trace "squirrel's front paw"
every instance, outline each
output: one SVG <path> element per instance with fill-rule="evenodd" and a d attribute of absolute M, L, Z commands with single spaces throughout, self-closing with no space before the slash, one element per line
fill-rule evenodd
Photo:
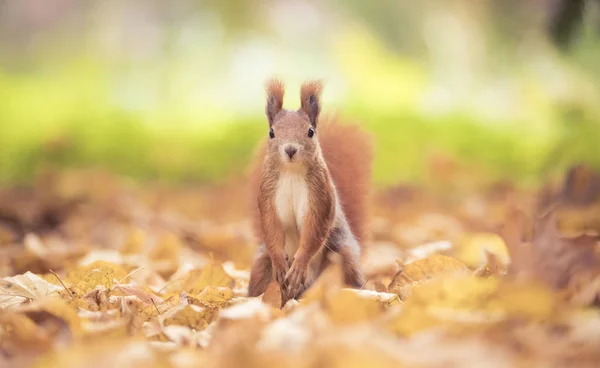
<path fill-rule="evenodd" d="M 273 266 L 274 278 L 283 290 L 284 288 L 284 284 L 286 275 L 289 269 L 288 263 L 285 258 L 286 257 L 282 257 L 282 258 L 275 262 L 273 262 Z"/>
<path fill-rule="evenodd" d="M 289 270 L 286 275 L 284 283 L 286 286 L 287 296 L 289 299 L 296 298 L 304 288 L 304 283 L 306 279 L 307 273 L 307 265 L 299 262 L 294 262 Z"/>

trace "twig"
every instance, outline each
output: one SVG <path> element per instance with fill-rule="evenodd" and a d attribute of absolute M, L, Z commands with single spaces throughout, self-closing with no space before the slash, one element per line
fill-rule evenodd
<path fill-rule="evenodd" d="M 150 298 L 152 303 L 154 306 L 156 310 L 158 315 L 160 315 L 161 314 L 155 303 L 153 298 Z"/>
<path fill-rule="evenodd" d="M 176 282 L 185 280 L 183 278 L 181 279 L 177 279 L 172 281 L 168 283 L 156 292 L 156 294 L 160 294 L 164 289 L 173 284 Z"/>
<path fill-rule="evenodd" d="M 144 269 L 144 267 L 139 267 L 128 274 L 121 279 L 116 282 L 119 284 L 124 280 L 132 275 L 137 272 Z"/>
<path fill-rule="evenodd" d="M 68 288 L 66 286 L 58 275 L 57 273 L 50 269 L 49 272 L 50 272 L 56 277 L 63 287 L 67 292 L 73 301 L 74 300 L 76 299 L 74 297 Z"/>

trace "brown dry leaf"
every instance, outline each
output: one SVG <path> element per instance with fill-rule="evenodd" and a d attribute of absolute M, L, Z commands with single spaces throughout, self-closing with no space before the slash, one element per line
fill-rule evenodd
<path fill-rule="evenodd" d="M 53 295 L 57 295 L 58 292 L 64 288 L 49 283 L 40 277 L 28 271 L 24 274 L 0 279 L 0 309 L 5 309 L 13 306 L 17 306 L 29 300 L 38 300 L 45 297 Z"/>
<path fill-rule="evenodd" d="M 34 304 L 21 308 L 21 312 L 37 321 L 41 321 L 40 316 L 47 314 L 47 315 L 51 315 L 65 322 L 69 326 L 69 330 L 72 336 L 76 338 L 80 336 L 82 332 L 81 320 L 74 309 L 67 303 L 60 299 L 52 298 L 44 298 L 44 299 Z"/>
<path fill-rule="evenodd" d="M 274 280 L 269 283 L 269 284 L 266 290 L 261 298 L 263 302 L 270 306 L 274 308 L 282 308 L 282 298 L 281 289 L 278 283 Z"/>
<path fill-rule="evenodd" d="M 221 265 L 212 261 L 200 270 L 194 270 L 189 273 L 183 284 L 183 290 L 190 294 L 195 295 L 201 293 L 207 286 L 215 286 L 233 288 L 234 281 L 229 274 L 227 274 Z"/>
<path fill-rule="evenodd" d="M 34 233 L 27 233 L 23 240 L 24 250 L 14 261 L 17 269 L 26 270 L 39 273 L 44 272 L 49 269 L 57 269 L 61 268 L 66 264 L 74 262 L 82 257 L 89 251 L 89 247 L 79 244 L 71 244 L 60 241 L 45 239 L 44 240 Z"/>
<path fill-rule="evenodd" d="M 98 288 L 92 290 L 80 297 L 67 301 L 72 305 L 77 308 L 84 310 L 91 311 L 105 311 L 111 307 L 109 304 L 109 291 L 103 288 Z"/>
<path fill-rule="evenodd" d="M 2 338 L 0 342 L 0 350 L 11 355 L 23 351 L 29 354 L 36 354 L 47 350 L 52 347 L 63 346 L 72 342 L 81 336 L 81 324 L 76 312 L 58 298 L 46 298 L 40 301 L 0 314 L 0 334 Z"/>
<path fill-rule="evenodd" d="M 466 274 L 470 271 L 467 266 L 454 258 L 437 254 L 435 254 L 427 258 L 415 261 L 404 266 L 402 270 L 398 272 L 388 287 L 388 291 L 398 294 L 403 301 L 410 295 L 412 287 L 417 284 L 429 281 L 434 278 L 455 274 Z"/>
<path fill-rule="evenodd" d="M 130 295 L 134 295 L 142 301 L 147 304 L 151 304 L 153 303 L 158 304 L 163 302 L 162 298 L 154 294 L 152 290 L 147 287 L 138 285 L 126 284 L 116 284 L 112 289 L 114 292 L 111 294 L 116 295 L 120 293 L 125 296 Z"/>
<path fill-rule="evenodd" d="M 148 321 L 164 313 L 179 304 L 179 296 L 172 295 L 168 297 L 161 303 L 152 304 L 146 306 L 139 312 L 144 321 Z"/>
<path fill-rule="evenodd" d="M 554 211 L 549 211 L 538 219 L 534 225 L 532 243 L 522 243 L 518 234 L 525 231 L 523 226 L 514 225 L 515 220 L 509 221 L 504 236 L 512 256 L 513 261 L 509 268 L 509 275 L 519 279 L 533 279 L 542 281 L 551 287 L 558 290 L 564 289 L 574 289 L 588 282 L 592 282 L 600 273 L 600 260 L 596 251 L 599 237 L 595 235 L 585 234 L 574 237 L 561 237 L 558 230 Z M 590 294 L 590 288 L 585 293 Z M 571 290 L 571 295 L 575 293 Z"/>
<path fill-rule="evenodd" d="M 37 350 L 43 351 L 49 349 L 53 343 L 52 336 L 39 327 L 32 319 L 21 313 L 7 311 L 0 314 L 0 329 L 2 338 L 0 340 L 0 350 L 4 352 L 15 354 L 20 350 L 23 349 L 33 353 Z"/>

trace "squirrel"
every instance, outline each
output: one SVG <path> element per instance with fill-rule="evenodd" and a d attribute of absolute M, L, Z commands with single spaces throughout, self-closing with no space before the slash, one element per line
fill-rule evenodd
<path fill-rule="evenodd" d="M 364 286 L 365 278 L 360 266 L 360 261 L 370 236 L 366 225 L 370 192 L 371 168 L 373 153 L 369 136 L 356 125 L 340 124 L 334 118 L 320 123 L 322 82 L 318 81 L 306 81 L 300 88 L 301 107 L 297 110 L 283 109 L 284 84 L 276 79 L 270 79 L 266 85 L 267 100 L 265 109 L 270 134 L 258 151 L 256 165 L 252 173 L 253 224 L 259 243 L 252 265 L 248 290 L 248 296 L 258 296 L 264 293 L 270 282 L 275 279 L 281 288 L 282 306 L 287 300 L 299 298 L 311 285 L 331 262 L 331 253 L 337 253 L 341 262 L 345 284 L 351 287 L 359 288 Z"/>

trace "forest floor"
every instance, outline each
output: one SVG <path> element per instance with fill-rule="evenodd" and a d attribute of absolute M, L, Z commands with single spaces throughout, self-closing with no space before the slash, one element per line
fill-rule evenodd
<path fill-rule="evenodd" d="M 0 366 L 21 367 L 134 367 L 436 367 L 595 366 L 600 359 L 600 297 L 600 259 L 597 252 L 600 227 L 600 202 L 587 198 L 577 205 L 573 203 L 583 191 L 576 186 L 567 190 L 560 205 L 552 205 L 552 191 L 514 189 L 510 184 L 466 190 L 441 183 L 434 188 L 400 186 L 374 192 L 371 222 L 372 238 L 362 264 L 368 280 L 361 290 L 344 288 L 337 265 L 333 264 L 299 301 L 292 300 L 279 309 L 281 295 L 275 283 L 261 297 L 247 298 L 249 271 L 256 245 L 247 216 L 248 198 L 244 181 L 238 180 L 218 186 L 176 188 L 135 184 L 96 170 L 40 176 L 32 187 L 0 189 Z"/>

